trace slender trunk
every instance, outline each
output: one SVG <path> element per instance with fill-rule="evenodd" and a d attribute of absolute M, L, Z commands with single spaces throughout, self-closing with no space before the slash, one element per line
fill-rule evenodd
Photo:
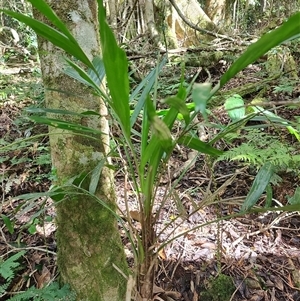
<path fill-rule="evenodd" d="M 127 266 L 115 218 L 99 203 L 87 195 L 75 196 L 70 193 L 67 198 L 57 205 L 57 227 L 58 265 L 63 282 L 69 283 L 77 295 L 77 300 L 100 301 L 123 301 L 126 289 L 126 279 L 114 268 L 113 264 L 127 275 Z M 100 98 L 93 95 L 91 90 L 62 73 L 64 54 L 47 41 L 39 38 L 39 47 L 43 79 L 46 90 L 45 97 L 47 108 L 51 108 L 81 112 L 89 110 L 100 112 L 101 118 L 87 117 L 65 117 L 65 120 L 74 122 L 100 130 L 103 134 L 92 137 L 82 136 L 66 131 L 50 128 L 50 139 L 51 153 L 53 165 L 57 171 L 58 184 L 63 184 L 66 180 L 79 175 L 89 175 L 101 160 L 107 156 L 109 149 L 107 114 L 106 107 Z M 66 24 L 89 57 L 99 54 L 100 46 L 98 33 L 97 10 L 96 1 L 75 0 L 70 2 L 48 1 L 55 12 Z M 103 168 L 95 195 L 106 203 L 115 210 L 115 197 L 111 169 Z M 58 116 L 52 115 L 51 118 L 62 118 L 62 115 Z M 35 12 L 36 18 L 43 19 L 40 15 Z"/>

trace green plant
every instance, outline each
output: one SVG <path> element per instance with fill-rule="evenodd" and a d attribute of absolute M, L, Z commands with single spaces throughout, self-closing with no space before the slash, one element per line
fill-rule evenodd
<path fill-rule="evenodd" d="M 16 295 L 10 298 L 9 301 L 75 301 L 76 299 L 75 293 L 71 291 L 68 285 L 65 285 L 61 288 L 57 282 L 53 282 L 48 285 L 40 289 L 37 289 L 33 287 L 29 288 L 27 291 L 19 293 Z"/>
<path fill-rule="evenodd" d="M 44 141 L 47 134 L 42 134 L 38 135 L 34 135 L 27 138 L 21 137 L 16 139 L 10 143 L 10 135 L 6 135 L 3 139 L 0 140 L 0 151 L 2 156 L 0 162 L 5 166 L 14 167 L 4 169 L 0 176 L 1 186 L 0 188 L 3 204 L 6 200 L 6 195 L 14 195 L 14 191 L 22 189 L 21 185 L 26 180 L 41 186 L 48 182 L 49 183 L 51 176 L 53 179 L 53 174 L 50 169 L 50 158 L 47 141 Z M 27 230 L 32 234 L 36 232 L 36 226 L 37 224 L 41 225 L 46 217 L 45 214 L 46 209 L 45 200 L 40 200 L 25 201 L 20 200 L 14 211 L 9 213 L 3 214 L 0 217 L 11 235 L 15 232 L 14 227 L 17 216 L 25 215 L 30 216 L 30 220 L 21 228 Z M 31 130 L 35 130 L 30 123 Z M 17 132 L 21 132 L 20 127 Z M 26 166 L 26 170 L 24 172 L 24 166 Z"/>
<path fill-rule="evenodd" d="M 269 208 L 272 201 L 272 191 L 270 183 L 277 184 L 280 178 L 276 173 L 280 171 L 289 171 L 295 168 L 297 171 L 297 165 L 299 161 L 299 153 L 295 148 L 281 142 L 280 138 L 269 135 L 260 130 L 256 130 L 250 127 L 244 127 L 248 134 L 244 136 L 230 133 L 225 127 L 224 133 L 220 133 L 226 138 L 235 139 L 239 137 L 244 138 L 246 142 L 242 143 L 241 145 L 230 150 L 218 159 L 221 160 L 227 159 L 232 160 L 247 161 L 256 167 L 260 169 L 256 177 L 241 209 L 243 211 L 248 210 L 255 205 L 262 193 L 266 190 L 267 194 L 266 207 Z M 280 117 L 269 110 L 262 108 L 263 103 L 259 103 L 254 99 L 245 111 L 244 106 L 244 100 L 238 95 L 234 95 L 225 101 L 225 108 L 233 122 L 241 126 L 245 126 L 246 122 L 251 120 L 256 121 L 264 121 L 272 125 L 277 132 L 279 126 L 284 127 L 300 142 L 300 135 L 296 125 Z"/>
<path fill-rule="evenodd" d="M 230 301 L 231 297 L 235 290 L 236 289 L 231 277 L 224 274 L 220 274 L 213 278 L 211 277 L 208 284 L 207 289 L 203 292 L 201 294 L 201 299 L 208 301 Z"/>
<path fill-rule="evenodd" d="M 18 261 L 25 253 L 25 251 L 21 251 L 6 259 L 8 260 L 2 261 L 1 259 L 0 264 L 0 273 L 1 277 L 3 277 L 5 281 L 5 283 L 0 286 L 0 297 L 4 295 L 5 294 L 7 289 L 10 285 L 13 280 L 18 267 L 21 265 Z"/>
<path fill-rule="evenodd" d="M 245 134 L 238 136 L 243 142 L 238 146 L 232 148 L 226 152 L 217 159 L 218 161 L 227 160 L 238 161 L 251 166 L 260 171 L 256 178 L 256 183 L 258 186 L 261 179 L 263 182 L 267 179 L 271 184 L 275 185 L 281 182 L 280 172 L 293 172 L 297 178 L 299 176 L 298 167 L 300 163 L 300 154 L 298 149 L 293 146 L 289 146 L 286 142 L 282 142 L 275 136 L 269 134 L 258 129 L 250 129 L 252 128 L 246 130 Z M 253 185 L 252 187 L 254 198 L 249 198 L 250 193 L 241 209 L 246 210 L 255 204 L 258 196 L 255 193 L 257 186 Z M 267 194 L 266 203 L 266 208 L 271 206 L 272 200 L 272 186 L 268 184 L 263 186 Z M 291 199 L 290 204 L 298 204 L 294 201 L 297 197 L 295 192 L 295 196 Z M 261 178 L 257 178 L 259 174 L 262 174 Z"/>
<path fill-rule="evenodd" d="M 296 167 L 300 165 L 300 154 L 298 149 L 285 143 L 280 141 L 277 137 L 259 129 L 253 128 L 245 129 L 245 134 L 240 134 L 239 140 L 243 141 L 239 146 L 231 148 L 231 149 L 224 153 L 217 159 L 218 161 L 227 160 L 231 160 L 240 161 L 253 166 L 258 170 L 263 166 L 266 161 L 271 162 L 275 166 L 277 171 L 290 171 L 294 170 L 297 171 Z"/>
<path fill-rule="evenodd" d="M 26 292 L 21 292 L 10 298 L 7 300 L 14 301 L 56 301 L 61 300 L 70 301 L 75 300 L 75 293 L 71 292 L 68 286 L 66 285 L 60 288 L 59 284 L 57 282 L 53 282 L 40 289 L 37 289 L 31 286 Z M 0 274 L 4 279 L 5 283 L 0 286 L 0 299 L 8 294 L 7 289 L 9 288 L 13 281 L 16 273 L 20 267 L 20 263 L 18 261 L 21 257 L 25 255 L 25 251 L 21 251 L 9 257 L 9 258 L 4 261 L 0 261 Z"/>
<path fill-rule="evenodd" d="M 139 234 L 131 222 L 131 216 L 128 209 L 124 214 L 129 225 L 129 229 L 125 223 L 105 202 L 94 195 L 100 176 L 102 168 L 108 162 L 100 160 L 98 166 L 88 174 L 82 174 L 71 179 L 59 187 L 55 187 L 47 193 L 28 195 L 27 199 L 45 195 L 51 196 L 56 202 L 60 202 L 75 194 L 84 194 L 95 199 L 105 207 L 123 226 L 133 246 L 138 290 L 142 297 L 148 300 L 152 299 L 152 290 L 155 263 L 160 250 L 176 236 L 164 242 L 158 241 L 160 233 L 156 233 L 156 228 L 161 210 L 174 191 L 175 185 L 166 185 L 164 195 L 157 208 L 155 204 L 161 179 L 164 174 L 173 150 L 180 144 L 201 153 L 214 157 L 220 156 L 223 152 L 213 147 L 214 142 L 219 140 L 229 133 L 238 129 L 248 120 L 258 113 L 254 112 L 234 121 L 208 143 L 201 141 L 192 131 L 194 125 L 193 120 L 200 112 L 204 120 L 208 118 L 207 104 L 213 95 L 233 77 L 240 71 L 273 47 L 287 39 L 292 38 L 298 34 L 298 19 L 300 14 L 296 15 L 275 31 L 267 34 L 260 40 L 249 47 L 222 77 L 220 83 L 213 88 L 209 83 L 190 85 L 186 88 L 182 78 L 177 95 L 169 97 L 163 101 L 169 108 L 159 114 L 157 110 L 157 99 L 150 97 L 149 92 L 153 88 L 156 79 L 155 72 L 149 77 L 149 81 L 143 80 L 130 97 L 128 74 L 128 64 L 125 53 L 117 44 L 113 34 L 106 22 L 102 1 L 98 0 L 100 31 L 103 57 L 89 60 L 82 49 L 61 20 L 56 16 L 45 2 L 32 0 L 31 2 L 51 23 L 55 24 L 55 28 L 20 14 L 9 11 L 5 12 L 30 26 L 39 34 L 67 52 L 71 56 L 82 63 L 86 67 L 83 68 L 70 59 L 65 59 L 69 67 L 66 71 L 69 75 L 92 88 L 94 92 L 104 99 L 114 120 L 119 127 L 123 135 L 117 141 L 125 155 L 124 168 L 131 181 L 137 202 L 138 211 L 137 215 L 143 229 Z M 31 116 L 34 121 L 74 132 L 83 135 L 97 134 L 100 132 L 78 124 L 68 122 L 60 118 L 55 119 L 39 116 Z M 45 108 L 38 111 L 65 115 L 76 114 L 82 117 L 89 115 L 99 115 L 90 111 L 78 113 L 68 111 L 56 110 Z M 266 177 L 262 182 L 262 186 L 250 195 L 251 204 L 257 200 L 263 192 L 270 179 Z M 179 115 L 183 119 L 183 127 L 174 135 L 173 128 Z M 101 83 L 105 73 L 110 94 L 101 89 Z M 132 111 L 130 100 L 137 96 L 135 107 Z M 186 104 L 187 98 L 191 91 L 193 104 Z M 137 151 L 134 141 L 137 135 L 139 146 Z M 90 178 L 88 189 L 82 184 Z M 261 172 L 272 174 L 263 166 Z M 134 129 L 135 125 L 140 126 L 140 133 Z M 158 71 L 166 59 L 157 67 Z M 261 182 L 261 173 L 258 178 Z M 177 210 L 180 212 L 180 203 Z"/>

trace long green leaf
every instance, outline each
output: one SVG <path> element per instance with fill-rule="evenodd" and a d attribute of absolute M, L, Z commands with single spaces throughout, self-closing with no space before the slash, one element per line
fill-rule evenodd
<path fill-rule="evenodd" d="M 221 77 L 220 84 L 220 88 L 223 86 L 240 71 L 255 61 L 270 50 L 272 48 L 278 45 L 287 40 L 299 35 L 300 31 L 300 12 L 289 18 L 287 22 L 286 22 L 278 28 L 268 33 L 263 36 L 256 42 L 248 47 L 248 48 L 231 66 L 225 74 Z"/>
<path fill-rule="evenodd" d="M 105 70 L 104 66 L 103 61 L 99 56 L 97 56 L 93 59 L 92 64 L 94 65 L 94 69 L 89 68 L 86 73 L 81 67 L 80 67 L 76 64 L 69 60 L 66 61 L 69 63 L 70 67 L 65 69 L 64 71 L 67 75 L 84 84 L 90 86 L 96 90 L 99 95 L 105 94 L 101 92 L 100 86 L 105 75 Z"/>
<path fill-rule="evenodd" d="M 37 1 L 35 0 L 28 0 L 32 5 L 34 7 L 38 10 L 43 14 L 43 16 L 47 17 L 49 21 L 51 21 L 53 25 L 59 29 L 62 33 L 68 37 L 70 41 L 77 43 L 76 41 L 65 25 L 58 17 L 56 14 L 47 3 L 46 1 L 42 0 Z"/>
<path fill-rule="evenodd" d="M 29 118 L 34 121 L 38 123 L 47 125 L 61 129 L 81 133 L 88 133 L 97 135 L 102 134 L 104 134 L 100 131 L 96 130 L 89 127 L 82 126 L 79 124 L 66 121 L 61 121 L 63 120 L 49 118 L 37 116 L 30 116 Z"/>
<path fill-rule="evenodd" d="M 99 183 L 99 181 L 103 167 L 105 163 L 105 159 L 102 159 L 93 170 L 91 176 L 91 178 L 89 186 L 89 191 L 91 194 L 95 194 L 96 191 Z"/>
<path fill-rule="evenodd" d="M 260 197 L 266 189 L 266 188 L 270 182 L 271 178 L 272 177 L 274 173 L 274 169 L 275 169 L 273 164 L 269 162 L 266 162 L 261 168 L 256 176 L 254 181 L 248 194 L 243 205 L 242 204 L 241 212 L 246 211 L 251 208 L 256 204 Z"/>
<path fill-rule="evenodd" d="M 222 154 L 223 154 L 223 152 L 217 149 L 212 147 L 211 145 L 191 136 L 187 135 L 180 137 L 177 142 L 180 144 L 184 145 L 199 152 L 214 156 L 218 156 Z"/>
<path fill-rule="evenodd" d="M 13 220 L 12 222 L 10 218 L 3 214 L 1 214 L 1 217 L 10 234 L 13 234 L 14 232 L 14 223 Z"/>
<path fill-rule="evenodd" d="M 141 111 L 144 107 L 146 100 L 155 82 L 156 77 L 159 72 L 161 71 L 162 67 L 166 64 L 167 60 L 167 56 L 166 55 L 156 69 L 155 67 L 142 81 L 138 86 L 132 93 L 130 97 L 130 103 L 136 97 L 141 90 L 142 90 L 141 96 L 140 96 L 132 114 L 130 120 L 131 128 L 135 123 L 137 119 L 137 118 Z"/>
<path fill-rule="evenodd" d="M 243 118 L 233 122 L 224 127 L 222 131 L 217 134 L 209 143 L 211 145 L 223 138 L 228 134 L 234 132 L 238 131 L 237 130 L 242 128 L 247 122 L 248 121 L 253 119 L 256 115 L 255 113 L 250 113 Z"/>
<path fill-rule="evenodd" d="M 33 113 L 37 114 L 44 113 L 57 114 L 68 115 L 85 117 L 88 116 L 99 116 L 101 115 L 97 112 L 93 111 L 84 111 L 80 113 L 75 112 L 66 110 L 58 109 L 39 108 L 35 108 L 35 107 L 32 108 L 28 107 L 30 108 L 25 108 L 24 110 L 29 113 Z"/>
<path fill-rule="evenodd" d="M 99 86 L 100 86 L 105 75 L 105 70 L 104 63 L 102 58 L 98 56 L 95 56 L 92 61 L 92 63 L 96 71 L 96 73 L 95 74 L 94 70 L 89 68 L 87 72 L 91 79 Z"/>
<path fill-rule="evenodd" d="M 129 95 L 128 61 L 124 50 L 119 47 L 112 31 L 106 22 L 104 8 L 101 0 L 98 0 L 98 17 L 100 25 L 100 36 L 103 55 L 103 60 L 105 67 L 107 83 L 112 100 L 112 107 L 119 118 L 125 135 L 130 136 L 130 118 Z"/>
<path fill-rule="evenodd" d="M 287 128 L 290 133 L 295 136 L 298 141 L 300 141 L 300 134 L 298 130 L 290 125 L 289 126 L 289 121 L 282 118 L 274 113 L 259 106 L 252 106 L 254 107 L 249 107 L 256 113 L 262 113 L 266 116 L 266 120 L 269 120 L 276 123 L 279 123 Z"/>
<path fill-rule="evenodd" d="M 98 81 L 95 82 L 87 72 L 69 59 L 66 59 L 66 61 L 71 67 L 73 71 L 69 71 L 67 68 L 64 72 L 68 75 L 76 79 L 78 79 L 82 82 L 89 86 L 90 86 L 100 95 L 102 95 L 103 94 L 101 90 L 99 85 L 97 83 Z M 77 78 L 76 76 L 77 74 Z"/>

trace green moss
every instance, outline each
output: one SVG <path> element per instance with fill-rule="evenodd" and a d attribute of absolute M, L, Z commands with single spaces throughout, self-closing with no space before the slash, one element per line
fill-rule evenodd
<path fill-rule="evenodd" d="M 126 285 L 126 281 L 123 277 L 113 266 L 114 263 L 126 274 L 128 270 L 123 251 L 115 220 L 111 213 L 98 203 L 87 196 L 83 196 L 59 204 L 58 228 L 57 235 L 58 244 L 63 245 L 64 249 L 59 252 L 58 257 L 60 269 L 63 280 L 72 279 L 73 281 L 71 285 L 77 293 L 79 297 L 84 297 L 87 291 L 92 293 L 89 296 L 89 301 L 99 300 L 100 295 L 103 301 L 107 296 L 107 292 L 113 288 L 120 296 L 124 296 Z M 87 287 L 82 287 L 83 281 Z"/>
<path fill-rule="evenodd" d="M 216 278 L 211 278 L 206 291 L 202 292 L 201 295 L 201 300 L 212 301 L 228 301 L 232 298 L 231 297 L 235 290 L 235 287 L 231 278 L 232 277 L 223 274 L 219 274 Z"/>

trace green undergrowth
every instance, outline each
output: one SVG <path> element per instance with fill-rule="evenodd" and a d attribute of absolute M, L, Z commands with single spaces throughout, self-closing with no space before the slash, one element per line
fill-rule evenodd
<path fill-rule="evenodd" d="M 23 103 L 28 104 L 35 102 L 35 103 L 43 101 L 43 97 L 44 93 L 39 69 L 37 67 L 32 73 L 7 75 L 2 73 L 0 67 L 0 108 L 2 108 L 5 103 L 15 104 L 14 105 Z"/>
<path fill-rule="evenodd" d="M 231 277 L 224 274 L 220 274 L 215 278 L 210 278 L 206 290 L 201 293 L 201 300 L 210 301 L 227 301 L 231 300 L 232 294 L 233 294 L 235 290 L 235 286 L 233 282 Z"/>
<path fill-rule="evenodd" d="M 43 106 L 44 92 L 39 72 L 29 73 L 25 75 L 18 74 L 12 75 L 2 75 L 0 69 L 0 115 L 2 127 L 0 134 L 0 162 L 5 168 L 0 178 L 2 185 L 3 192 L 7 194 L 11 192 L 11 186 L 20 182 L 19 175 L 24 183 L 24 176 L 28 180 L 36 182 L 40 182 L 50 177 L 50 157 L 48 144 L 47 129 L 45 126 L 36 125 L 28 119 L 28 114 L 23 112 L 23 108 L 33 106 L 38 107 Z"/>
<path fill-rule="evenodd" d="M 276 168 L 276 172 L 283 171 L 289 172 L 291 171 L 298 172 L 297 166 L 300 164 L 300 155 L 299 148 L 288 141 L 281 140 L 280 137 L 273 135 L 259 129 L 249 129 L 239 136 L 239 141 L 243 142 L 239 145 L 225 152 L 218 158 L 218 161 L 226 160 L 235 161 L 239 161 L 252 166 L 258 169 L 262 167 L 266 161 L 271 162 Z"/>
<path fill-rule="evenodd" d="M 32 286 L 27 290 L 13 295 L 9 292 L 9 288 L 13 285 L 14 281 L 16 278 L 21 267 L 20 259 L 25 255 L 25 251 L 21 251 L 11 256 L 5 260 L 0 259 L 0 274 L 1 278 L 0 293 L 0 300 L 19 301 L 64 301 L 71 301 L 75 300 L 75 294 L 71 292 L 68 285 L 62 286 L 61 288 L 57 282 L 53 282 L 47 285 L 40 289 L 38 289 Z M 28 276 L 21 276 L 24 277 L 30 277 Z"/>

